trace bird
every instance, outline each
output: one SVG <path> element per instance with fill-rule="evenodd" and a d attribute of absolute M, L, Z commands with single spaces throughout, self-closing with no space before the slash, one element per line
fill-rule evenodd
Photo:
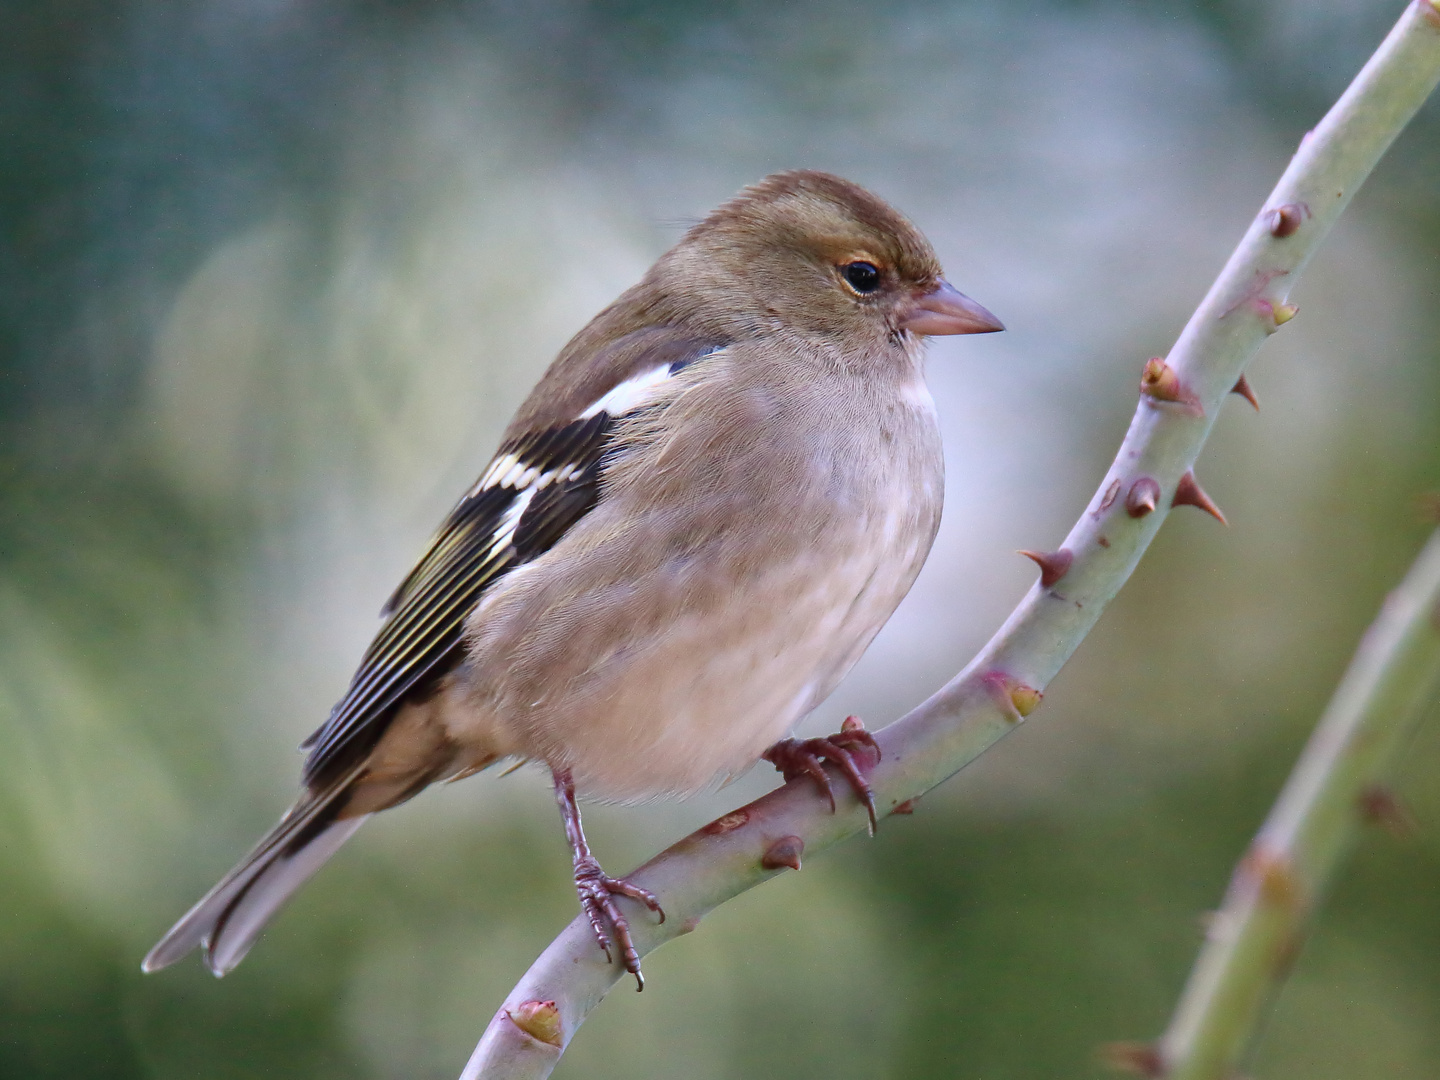
<path fill-rule="evenodd" d="M 874 820 L 874 803 L 863 772 L 879 750 L 858 722 L 827 738 L 799 740 L 789 734 L 837 686 L 908 592 L 929 552 L 941 518 L 944 466 L 937 411 L 923 375 L 926 338 L 1004 330 L 998 318 L 946 282 L 933 247 L 911 222 L 866 188 L 825 172 L 794 169 L 749 185 L 701 220 L 565 346 L 505 429 L 499 449 L 384 606 L 381 626 L 328 719 L 306 741 L 300 795 L 274 828 L 168 931 L 142 962 L 145 972 L 167 967 L 197 949 L 217 977 L 238 965 L 277 910 L 369 818 L 437 782 L 464 778 L 502 761 L 548 767 L 572 854 L 576 893 L 600 948 L 645 986 L 622 898 L 665 918 L 659 896 L 604 872 L 584 837 L 579 799 L 633 803 L 706 791 L 768 760 L 788 779 L 811 776 L 835 807 L 823 761 L 838 767 Z"/>

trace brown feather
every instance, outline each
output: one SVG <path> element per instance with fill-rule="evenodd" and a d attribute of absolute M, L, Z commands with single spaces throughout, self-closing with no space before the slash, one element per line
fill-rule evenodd
<path fill-rule="evenodd" d="M 879 198 L 836 176 L 799 170 L 771 176 L 715 210 L 571 340 L 517 412 L 491 468 L 457 506 L 387 606 L 386 619 L 340 703 L 313 739 L 300 807 L 324 806 L 314 830 L 295 820 L 283 826 L 157 946 L 155 964 L 169 963 L 238 917 L 218 955 L 221 968 L 236 963 L 280 902 L 350 834 L 358 817 L 406 799 L 431 782 L 470 773 L 504 757 L 543 761 L 595 796 L 628 800 L 689 792 L 744 769 L 834 688 L 913 583 L 938 527 L 944 476 L 939 433 L 907 312 L 941 283 L 939 262 L 921 233 Z M 646 391 L 616 416 L 592 411 L 606 393 L 642 375 Z M 846 265 L 870 262 L 873 283 L 853 286 Z"/>

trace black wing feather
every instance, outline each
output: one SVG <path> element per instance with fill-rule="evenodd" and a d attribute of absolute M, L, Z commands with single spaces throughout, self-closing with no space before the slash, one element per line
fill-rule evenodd
<path fill-rule="evenodd" d="M 400 703 L 433 692 L 441 678 L 461 662 L 464 623 L 487 588 L 504 575 L 548 550 L 599 501 L 604 465 L 614 449 L 615 418 L 603 410 L 594 415 L 507 441 L 490 464 L 511 455 L 538 474 L 554 473 L 553 479 L 536 490 L 516 522 L 508 543 L 495 543 L 523 490 L 497 484 L 472 490 L 452 510 L 427 551 L 386 604 L 384 624 L 363 657 L 347 691 L 323 725 L 301 745 L 310 752 L 304 767 L 304 782 L 312 788 L 352 768 L 373 749 Z M 671 362 L 673 372 L 715 348 L 710 344 Z"/>
<path fill-rule="evenodd" d="M 577 475 L 539 490 L 516 522 L 512 539 L 498 548 L 494 540 L 522 492 L 510 487 L 491 486 L 469 494 L 452 511 L 425 554 L 387 606 L 387 619 L 364 655 L 348 689 L 324 725 L 309 738 L 304 780 L 312 786 L 347 768 L 373 748 L 394 709 L 408 697 L 428 692 L 459 661 L 464 622 L 488 586 L 509 570 L 540 555 L 593 506 L 599 495 L 599 472 L 615 421 L 603 411 L 592 417 L 504 444 L 498 456 L 515 455 L 523 465 L 545 472 L 578 467 Z"/>

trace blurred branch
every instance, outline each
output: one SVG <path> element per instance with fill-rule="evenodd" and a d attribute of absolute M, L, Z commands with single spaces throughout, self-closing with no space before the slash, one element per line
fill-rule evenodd
<path fill-rule="evenodd" d="M 1133 571 L 1173 505 L 1190 504 L 1216 512 L 1190 472 L 1223 402 L 1266 337 L 1296 314 L 1286 298 L 1304 266 L 1377 161 L 1440 80 L 1440 11 L 1428 0 L 1414 0 L 1385 42 L 1332 110 L 1302 143 L 1291 164 L 1165 360 L 1146 364 L 1137 411 L 1114 462 L 1087 509 L 1057 552 L 1038 555 L 1043 576 L 981 652 L 948 685 L 876 736 L 884 755 L 869 774 L 881 813 L 890 812 L 956 773 L 1021 721 Z M 636 918 L 631 929 L 641 954 L 691 930 L 714 907 L 866 827 L 866 811 L 850 799 L 834 815 L 810 783 L 797 781 L 721 818 L 652 859 L 629 878 L 660 896 L 669 918 L 662 925 Z M 461 1079 L 547 1077 L 575 1032 L 624 970 L 605 963 L 584 917 L 577 917 L 532 965 L 490 1023 Z"/>
<path fill-rule="evenodd" d="M 1125 1044 L 1111 1049 L 1110 1058 L 1146 1074 L 1171 1080 L 1229 1080 L 1263 1006 L 1287 974 L 1325 890 L 1362 822 L 1400 820 L 1396 802 L 1379 781 L 1434 699 L 1440 676 L 1440 534 L 1437 530 L 1401 585 L 1391 594 L 1364 639 L 1264 826 L 1235 870 L 1223 905 L 1211 923 L 1208 938 L 1167 1031 L 1155 1048 Z"/>

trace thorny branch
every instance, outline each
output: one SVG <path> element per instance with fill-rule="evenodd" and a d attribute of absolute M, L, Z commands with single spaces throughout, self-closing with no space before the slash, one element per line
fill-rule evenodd
<path fill-rule="evenodd" d="M 1403 821 L 1403 814 L 1380 780 L 1431 704 L 1440 674 L 1440 534 L 1437 530 L 1401 585 L 1390 596 L 1366 635 L 1270 815 L 1235 870 L 1223 906 L 1209 923 L 1208 937 L 1165 1035 L 1156 1045 L 1118 1044 L 1106 1049 L 1112 1063 L 1148 1076 L 1168 1080 L 1230 1080 L 1265 1004 L 1288 973 L 1328 885 L 1364 821 Z"/>
<path fill-rule="evenodd" d="M 1349 200 L 1440 78 L 1440 0 L 1412 0 L 1398 24 L 1339 101 L 1309 135 L 1166 359 L 1146 364 L 1138 407 L 1118 454 L 1086 511 L 1056 552 L 1037 554 L 1043 575 L 988 644 L 950 683 L 902 718 L 875 734 L 884 756 L 868 774 L 880 813 L 889 814 L 957 772 L 1008 732 L 1039 704 L 1043 691 L 1130 575 L 1173 505 L 1193 505 L 1219 515 L 1190 472 L 1228 392 L 1250 395 L 1242 371 L 1264 340 L 1297 313 L 1287 297 L 1302 270 Z M 791 783 L 715 821 L 655 857 L 628 878 L 659 896 L 669 917 L 663 925 L 637 919 L 631 925 L 641 954 L 693 929 L 717 905 L 867 827 L 865 807 L 848 799 L 834 815 L 810 783 Z M 461 1079 L 548 1077 L 570 1039 L 624 970 L 605 963 L 582 916 L 573 921 L 533 964 L 490 1023 Z"/>

